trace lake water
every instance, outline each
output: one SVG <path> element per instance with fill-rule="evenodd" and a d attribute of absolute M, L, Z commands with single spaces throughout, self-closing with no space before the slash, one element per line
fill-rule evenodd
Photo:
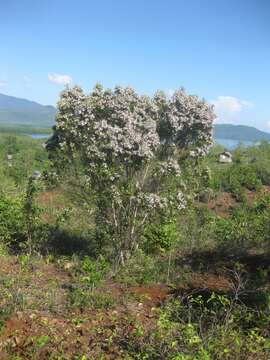
<path fill-rule="evenodd" d="M 234 150 L 239 144 L 241 144 L 247 147 L 255 144 L 257 144 L 251 141 L 243 141 L 228 139 L 224 139 L 218 138 L 216 139 L 215 140 L 215 144 L 220 144 L 227 148 L 226 149 L 230 150 Z"/>
<path fill-rule="evenodd" d="M 49 138 L 50 136 L 50 134 L 25 134 L 27 135 L 34 139 L 42 139 Z"/>

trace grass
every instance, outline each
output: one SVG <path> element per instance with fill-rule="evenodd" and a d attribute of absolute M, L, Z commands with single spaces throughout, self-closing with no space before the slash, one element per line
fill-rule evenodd
<path fill-rule="evenodd" d="M 51 128 L 48 127 L 42 128 L 33 127 L 32 125 L 9 124 L 2 123 L 0 123 L 0 133 L 11 134 L 18 134 L 16 135 L 25 134 L 46 134 L 50 135 L 52 131 L 51 132 Z"/>

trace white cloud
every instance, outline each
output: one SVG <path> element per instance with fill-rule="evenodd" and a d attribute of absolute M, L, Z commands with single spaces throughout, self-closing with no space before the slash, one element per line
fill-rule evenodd
<path fill-rule="evenodd" d="M 0 87 L 3 87 L 7 85 L 7 82 L 3 80 L 0 80 Z"/>
<path fill-rule="evenodd" d="M 55 73 L 53 74 L 48 74 L 48 78 L 51 82 L 60 85 L 58 84 L 66 85 L 71 83 L 72 82 L 72 78 L 68 75 L 64 74 L 59 74 Z"/>
<path fill-rule="evenodd" d="M 248 101 L 239 99 L 235 97 L 229 96 L 219 96 L 216 100 L 212 101 L 213 105 L 214 105 L 217 116 L 218 116 L 217 121 L 230 121 L 234 120 L 235 116 L 242 112 L 243 110 L 250 109 L 254 107 L 254 104 Z"/>
<path fill-rule="evenodd" d="M 269 120 L 266 124 L 267 127 L 270 128 L 270 122 Z"/>
<path fill-rule="evenodd" d="M 229 96 L 219 96 L 217 99 L 212 102 L 214 104 L 216 111 L 225 111 L 231 113 L 235 113 L 240 112 L 246 107 L 251 109 L 254 105 L 250 102 L 245 100 L 241 100 L 235 97 Z"/>

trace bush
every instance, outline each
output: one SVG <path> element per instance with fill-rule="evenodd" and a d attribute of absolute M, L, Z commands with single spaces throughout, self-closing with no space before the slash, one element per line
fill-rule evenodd
<path fill-rule="evenodd" d="M 32 250 L 40 250 L 45 247 L 43 243 L 48 241 L 49 231 L 48 225 L 41 222 L 40 214 L 40 210 L 35 203 L 35 194 L 37 190 L 36 185 L 33 180 L 29 180 L 28 186 L 26 190 L 26 194 L 9 195 L 2 192 L 0 194 L 0 238 L 6 246 L 15 251 L 23 250 L 25 251 L 32 252 Z"/>
<path fill-rule="evenodd" d="M 256 171 L 253 166 L 247 165 L 235 164 L 222 172 L 222 175 L 220 180 L 222 188 L 226 191 L 233 192 L 231 193 L 237 194 L 238 190 L 242 187 L 251 190 L 260 190 L 262 183 L 258 177 Z"/>
<path fill-rule="evenodd" d="M 185 207 L 186 201 L 184 194 L 185 187 L 180 168 L 182 161 L 189 159 L 190 163 L 195 164 L 197 159 L 206 153 L 212 141 L 212 122 L 215 117 L 213 107 L 197 96 L 189 95 L 182 89 L 175 92 L 172 98 L 168 99 L 163 93 L 159 92 L 152 98 L 139 95 L 131 88 L 105 89 L 98 84 L 88 96 L 79 87 L 69 88 L 62 93 L 58 106 L 57 124 L 53 136 L 49 141 L 47 147 L 50 153 L 50 157 L 59 173 L 63 175 L 63 169 L 67 170 L 69 174 L 84 196 L 84 202 L 90 204 L 95 213 L 97 236 L 109 239 L 113 255 L 119 262 L 124 263 L 139 245 L 145 228 L 160 216 L 177 212 Z M 163 237 L 160 243 L 168 241 L 168 229 L 163 228 L 150 237 Z"/>
<path fill-rule="evenodd" d="M 159 269 L 156 263 L 154 258 L 150 256 L 145 254 L 142 250 L 138 249 L 130 259 L 126 262 L 125 266 L 122 266 L 117 274 L 117 280 L 127 285 L 144 284 L 153 282 L 160 278 Z"/>
<path fill-rule="evenodd" d="M 27 231 L 25 222 L 24 205 L 24 200 L 22 196 L 17 196 L 13 197 L 0 193 L 0 238 L 7 246 L 12 247 L 18 247 L 27 240 Z"/>
<path fill-rule="evenodd" d="M 198 206 L 194 203 L 185 213 L 185 215 L 181 221 L 180 227 L 181 241 L 181 247 L 187 250 L 191 250 L 191 251 L 204 249 L 205 250 L 213 247 L 214 243 L 215 220 L 215 216 L 209 211 L 206 205 L 202 205 Z"/>
<path fill-rule="evenodd" d="M 82 265 L 82 269 L 83 273 L 82 280 L 85 284 L 92 288 L 93 288 L 98 284 L 101 282 L 105 275 L 105 274 L 108 270 L 108 264 L 105 259 L 101 256 L 98 260 L 92 260 L 87 256 L 83 258 Z"/>
<path fill-rule="evenodd" d="M 145 229 L 143 235 L 143 242 L 142 246 L 145 252 L 149 254 L 152 253 L 169 250 L 172 246 L 179 238 L 180 235 L 175 221 L 160 223 L 156 223 L 148 225 Z"/>

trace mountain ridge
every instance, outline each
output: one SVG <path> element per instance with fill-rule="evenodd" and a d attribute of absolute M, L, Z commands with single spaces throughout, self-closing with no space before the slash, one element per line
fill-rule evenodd
<path fill-rule="evenodd" d="M 246 125 L 221 124 L 214 124 L 214 138 L 217 139 L 224 139 L 242 141 L 254 141 L 256 142 L 266 140 L 266 141 L 270 141 L 270 133 L 262 131 L 254 127 Z"/>
<path fill-rule="evenodd" d="M 30 125 L 38 127 L 51 127 L 54 123 L 56 112 L 56 108 L 50 105 L 42 105 L 36 102 L 25 99 L 3 94 L 0 93 L 0 123 L 4 124 L 15 125 Z"/>

